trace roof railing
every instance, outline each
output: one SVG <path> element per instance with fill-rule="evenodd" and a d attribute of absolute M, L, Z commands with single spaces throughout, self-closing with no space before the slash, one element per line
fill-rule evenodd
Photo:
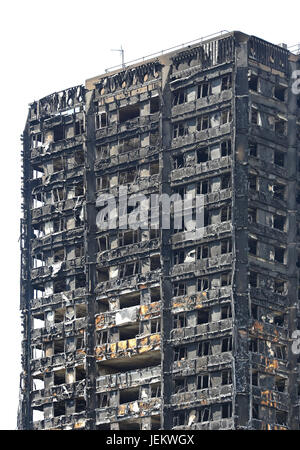
<path fill-rule="evenodd" d="M 300 54 L 300 43 L 296 44 L 292 46 L 289 46 L 288 49 L 290 52 L 295 54 L 298 55 Z"/>
<path fill-rule="evenodd" d="M 143 62 L 146 60 L 161 56 L 162 55 L 169 52 L 181 49 L 189 45 L 194 45 L 192 44 L 200 43 L 206 40 L 223 36 L 224 34 L 228 34 L 230 32 L 227 30 L 223 30 L 216 33 L 211 34 L 207 36 L 202 37 L 195 40 L 191 41 L 166 49 L 160 51 L 155 53 L 144 56 L 134 60 L 129 61 L 124 63 L 124 66 L 121 64 L 105 69 L 105 73 L 116 70 L 120 68 L 126 68 L 126 66 L 138 63 L 139 62 Z"/>

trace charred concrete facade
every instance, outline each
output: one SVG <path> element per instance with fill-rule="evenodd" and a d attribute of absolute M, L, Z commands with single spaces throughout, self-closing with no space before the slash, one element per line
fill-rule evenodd
<path fill-rule="evenodd" d="M 294 71 L 300 69 L 300 57 L 283 48 L 239 32 L 233 32 L 87 80 L 85 84 L 53 94 L 31 104 L 23 136 L 23 218 L 21 222 L 21 307 L 23 320 L 22 365 L 18 427 L 22 429 L 100 429 L 120 430 L 155 429 L 299 429 L 300 361 L 292 351 L 293 332 L 300 328 L 299 292 L 300 224 L 300 100 L 292 91 Z M 205 195 L 205 234 L 198 240 L 189 240 L 184 229 L 115 230 L 101 231 L 96 226 L 97 198 L 100 193 L 116 193 L 125 184 L 130 192 L 169 194 L 192 192 Z"/>

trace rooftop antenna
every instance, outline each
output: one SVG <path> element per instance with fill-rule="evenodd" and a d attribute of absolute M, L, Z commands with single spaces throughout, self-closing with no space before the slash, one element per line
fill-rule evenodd
<path fill-rule="evenodd" d="M 121 56 L 122 65 L 123 69 L 125 67 L 124 56 L 124 48 L 123 50 L 122 46 L 121 44 L 120 49 L 111 49 L 111 51 L 115 51 L 119 52 Z"/>

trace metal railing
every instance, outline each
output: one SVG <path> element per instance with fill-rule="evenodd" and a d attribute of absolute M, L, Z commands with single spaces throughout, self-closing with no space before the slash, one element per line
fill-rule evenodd
<path fill-rule="evenodd" d="M 292 46 L 289 46 L 288 49 L 290 52 L 295 54 L 298 55 L 300 54 L 300 43 L 296 44 Z"/>
<path fill-rule="evenodd" d="M 121 64 L 114 66 L 105 69 L 105 73 L 107 73 L 111 71 L 116 70 L 120 68 L 124 68 L 129 65 L 135 64 L 139 62 L 143 62 L 146 60 L 153 58 L 158 57 L 166 53 L 173 51 L 178 50 L 187 46 L 202 42 L 206 40 L 223 36 L 225 34 L 226 34 L 230 32 L 227 30 L 223 30 L 206 36 L 205 36 L 192 41 L 187 42 L 167 49 L 162 50 L 159 52 L 153 53 L 124 63 L 124 65 Z"/>

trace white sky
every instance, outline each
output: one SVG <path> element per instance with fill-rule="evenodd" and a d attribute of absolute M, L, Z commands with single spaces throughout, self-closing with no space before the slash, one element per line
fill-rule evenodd
<path fill-rule="evenodd" d="M 299 2 L 294 0 L 284 4 L 251 0 L 247 2 L 228 1 L 170 0 L 132 1 L 116 0 L 105 1 L 95 0 L 52 0 L 47 2 L 39 0 L 1 1 L 0 12 L 1 72 L 1 87 L 0 100 L 2 156 L 1 167 L 1 219 L 0 223 L 1 255 L 1 286 L 0 343 L 1 347 L 0 380 L 0 429 L 15 429 L 16 425 L 20 363 L 20 344 L 21 340 L 19 302 L 19 252 L 20 182 L 20 138 L 26 119 L 28 103 L 56 91 L 82 83 L 88 78 L 101 74 L 108 67 L 119 64 L 120 60 L 119 54 L 109 50 L 120 48 L 121 44 L 125 50 L 125 61 L 127 61 L 223 30 L 237 30 L 252 34 L 274 43 L 284 42 L 291 46 L 300 42 L 299 29 Z"/>

